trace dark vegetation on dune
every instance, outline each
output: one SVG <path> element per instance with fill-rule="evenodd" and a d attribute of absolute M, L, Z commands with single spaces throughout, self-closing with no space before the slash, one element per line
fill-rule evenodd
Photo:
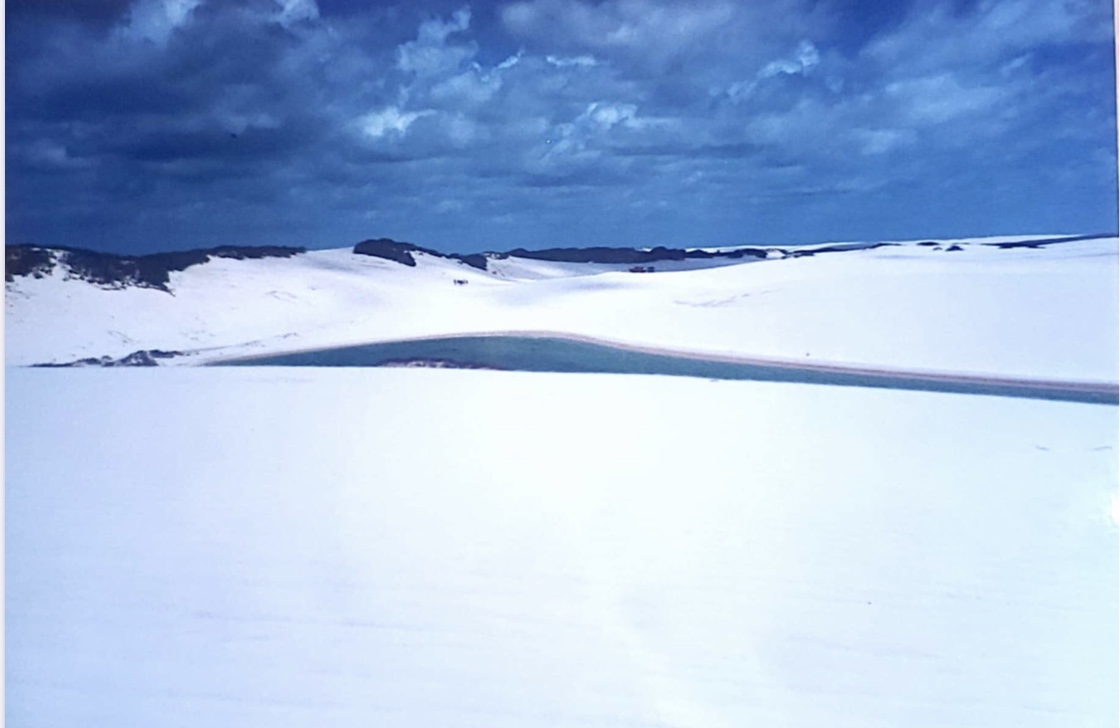
<path fill-rule="evenodd" d="M 149 350 L 140 350 L 116 359 L 108 356 L 90 357 L 70 362 L 60 363 L 43 363 L 31 365 L 40 368 L 62 368 L 91 366 L 110 367 L 143 366 L 147 367 L 159 365 L 158 360 L 171 358 L 182 355 L 182 352 L 153 349 Z"/>
<path fill-rule="evenodd" d="M 1023 241 L 997 243 L 993 244 L 1000 249 L 1029 248 L 1039 248 L 1051 244 L 1091 240 L 1110 237 L 1114 237 L 1116 234 L 1095 234 L 1088 235 L 1048 238 Z"/>
<path fill-rule="evenodd" d="M 6 281 L 13 281 L 15 276 L 44 277 L 58 264 L 65 264 L 71 276 L 108 288 L 122 288 L 128 286 L 144 287 L 167 291 L 170 272 L 184 270 L 192 266 L 206 263 L 212 258 L 226 258 L 235 259 L 288 258 L 307 251 L 305 248 L 277 246 L 229 246 L 136 256 L 120 255 L 69 247 L 44 248 L 28 245 L 6 245 Z"/>
<path fill-rule="evenodd" d="M 49 273 L 54 264 L 54 259 L 49 250 L 25 245 L 7 245 L 6 250 L 5 277 L 8 282 L 13 281 L 16 276 L 27 276 L 42 277 Z"/>
<path fill-rule="evenodd" d="M 411 267 L 415 267 L 416 263 L 412 253 L 418 252 L 437 257 L 457 260 L 469 266 L 486 271 L 486 257 L 481 254 L 445 254 L 410 243 L 396 241 L 389 238 L 368 239 L 354 246 L 353 253 L 385 259 Z"/>
<path fill-rule="evenodd" d="M 516 257 L 528 259 L 574 263 L 631 264 L 644 264 L 662 261 L 681 261 L 689 259 L 709 259 L 716 258 L 741 259 L 745 257 L 764 258 L 768 255 L 766 249 L 742 248 L 724 252 L 713 252 L 695 249 L 679 249 L 660 246 L 647 250 L 628 248 L 599 247 L 580 248 L 551 248 L 532 251 L 520 248 L 496 255 L 496 257 Z"/>
<path fill-rule="evenodd" d="M 854 244 L 841 244 L 818 247 L 807 250 L 797 250 L 797 249 L 785 251 L 787 257 L 811 257 L 815 255 L 856 250 L 871 250 L 884 247 L 893 247 L 898 245 L 895 243 L 879 243 L 867 244 L 858 243 Z"/>
<path fill-rule="evenodd" d="M 410 243 L 397 241 L 387 238 L 364 240 L 354 247 L 354 253 L 381 258 L 412 267 L 417 264 L 412 254 L 418 252 L 433 256 L 457 260 L 466 265 L 486 271 L 488 258 L 502 259 L 511 257 L 556 262 L 580 263 L 621 264 L 628 265 L 647 264 L 663 261 L 676 261 L 719 258 L 730 259 L 756 258 L 761 259 L 767 257 L 767 250 L 759 248 L 743 248 L 722 252 L 712 252 L 695 249 L 679 249 L 660 246 L 647 250 L 606 246 L 552 248 L 533 250 L 518 248 L 509 251 L 468 254 L 445 254 Z"/>

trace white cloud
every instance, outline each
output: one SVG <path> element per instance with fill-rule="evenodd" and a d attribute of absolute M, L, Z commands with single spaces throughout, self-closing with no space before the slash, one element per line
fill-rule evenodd
<path fill-rule="evenodd" d="M 93 165 L 90 160 L 73 157 L 65 146 L 46 140 L 40 140 L 33 143 L 24 149 L 16 150 L 17 154 L 32 165 L 41 169 L 72 170 L 87 168 Z"/>
<path fill-rule="evenodd" d="M 434 75 L 456 69 L 464 62 L 472 57 L 476 51 L 474 47 L 448 45 L 446 41 L 450 35 L 466 31 L 470 26 L 471 14 L 467 7 L 455 12 L 450 20 L 432 19 L 422 23 L 416 39 L 403 44 L 397 48 L 397 67 L 403 71 L 416 73 L 420 75 Z"/>
<path fill-rule="evenodd" d="M 512 68 L 520 62 L 520 61 L 524 52 L 520 51 L 516 54 L 508 57 L 498 64 L 495 68 L 499 71 L 506 70 Z"/>
<path fill-rule="evenodd" d="M 769 63 L 759 72 L 758 78 L 767 78 L 782 74 L 788 75 L 805 74 L 820 63 L 820 56 L 816 47 L 811 41 L 803 40 L 798 47 L 793 58 L 776 60 Z"/>
<path fill-rule="evenodd" d="M 455 11 L 450 20 L 445 22 L 439 19 L 434 19 L 423 22 L 419 28 L 418 40 L 423 43 L 443 43 L 450 34 L 466 31 L 469 27 L 471 18 L 471 12 L 468 6 Z"/>
<path fill-rule="evenodd" d="M 560 68 L 575 67 L 593 67 L 598 65 L 598 61 L 593 57 L 588 55 L 584 55 L 572 57 L 560 57 L 552 55 L 547 55 L 545 59 L 547 63 Z"/>
<path fill-rule="evenodd" d="M 436 213 L 443 214 L 458 212 L 464 210 L 466 206 L 464 202 L 458 199 L 445 199 L 436 204 Z"/>
<path fill-rule="evenodd" d="M 501 86 L 501 77 L 496 73 L 487 74 L 476 65 L 469 70 L 446 79 L 433 86 L 430 92 L 430 96 L 433 100 L 442 101 L 455 101 L 473 105 L 483 104 L 491 99 Z"/>
<path fill-rule="evenodd" d="M 758 74 L 759 79 L 771 77 L 782 74 L 789 75 L 806 74 L 820 63 L 820 55 L 815 45 L 810 40 L 802 40 L 792 58 L 777 59 L 767 64 Z"/>
<path fill-rule="evenodd" d="M 914 132 L 909 130 L 874 128 L 872 129 L 858 129 L 853 132 L 853 136 L 859 145 L 863 154 L 872 156 L 886 154 L 899 148 L 912 144 L 917 140 Z"/>
<path fill-rule="evenodd" d="M 515 35 L 542 38 L 559 46 L 583 49 L 621 50 L 654 60 L 669 57 L 689 47 L 704 43 L 734 18 L 737 5 L 725 0 L 709 0 L 684 4 L 672 4 L 650 0 L 611 0 L 595 6 L 579 0 L 528 0 L 503 7 L 500 16 L 506 28 Z"/>
<path fill-rule="evenodd" d="M 441 130 L 446 136 L 451 145 L 458 148 L 465 148 L 476 142 L 480 136 L 480 128 L 466 115 L 459 113 L 442 118 Z"/>
<path fill-rule="evenodd" d="M 815 44 L 808 40 L 802 40 L 798 46 L 792 57 L 772 60 L 760 69 L 752 79 L 736 82 L 727 87 L 727 94 L 733 101 L 739 101 L 750 96 L 761 81 L 783 75 L 808 75 L 811 70 L 820 64 L 820 54 Z"/>
<path fill-rule="evenodd" d="M 621 103 L 593 102 L 586 109 L 576 120 L 577 125 L 584 121 L 588 121 L 595 127 L 601 130 L 608 130 L 617 126 L 633 130 L 647 129 L 672 124 L 669 119 L 653 117 L 643 117 L 638 115 L 638 108 L 635 104 Z"/>
<path fill-rule="evenodd" d="M 319 15 L 319 9 L 315 0 L 277 0 L 279 7 L 276 18 L 281 24 L 286 26 L 301 21 L 318 19 Z"/>
<path fill-rule="evenodd" d="M 954 12 L 952 5 L 944 1 L 934 5 L 916 4 L 911 14 L 898 29 L 873 41 L 861 53 L 862 58 L 909 75 L 931 74 L 940 69 L 962 67 L 981 69 L 989 63 L 1007 61 L 1039 45 L 1058 45 L 1111 40 L 1112 21 L 1108 3 L 1089 0 L 982 0 L 974 13 L 964 14 Z"/>
<path fill-rule="evenodd" d="M 940 124 L 963 116 L 988 110 L 1009 93 L 1004 88 L 985 86 L 966 86 L 952 73 L 943 73 L 938 75 L 893 82 L 885 86 L 885 95 L 899 101 L 906 118 L 918 124 Z"/>
<path fill-rule="evenodd" d="M 391 134 L 403 135 L 415 120 L 433 112 L 429 111 L 413 112 L 403 112 L 395 106 L 391 106 L 384 109 L 368 114 L 360 119 L 360 126 L 365 135 L 375 139 L 384 137 Z"/>
<path fill-rule="evenodd" d="M 1006 78 L 1010 78 L 1027 66 L 1031 58 L 1031 54 L 1023 54 L 1002 65 L 999 70 L 1000 75 Z"/>
<path fill-rule="evenodd" d="M 634 104 L 618 104 L 592 103 L 587 108 L 585 116 L 602 127 L 609 128 L 619 123 L 634 125 L 637 108 Z"/>
<path fill-rule="evenodd" d="M 126 40 L 137 41 L 149 41 L 161 45 L 165 44 L 174 30 L 187 22 L 192 11 L 200 4 L 202 0 L 140 0 L 130 8 L 127 23 L 118 30 L 118 35 Z"/>

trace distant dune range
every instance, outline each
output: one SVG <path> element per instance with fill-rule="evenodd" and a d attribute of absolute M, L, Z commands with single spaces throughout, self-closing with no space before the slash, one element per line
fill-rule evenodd
<path fill-rule="evenodd" d="M 386 238 L 366 240 L 349 249 L 309 251 L 297 247 L 225 247 L 128 257 L 79 249 L 13 245 L 6 246 L 8 365 L 146 366 L 220 363 L 381 344 L 471 336 L 549 338 L 656 356 L 741 366 L 793 369 L 806 374 L 920 381 L 933 385 L 1027 387 L 1116 400 L 1116 238 L 1102 234 L 718 248 L 558 248 L 450 255 Z M 440 366 L 481 365 L 503 368 L 502 362 L 459 361 L 448 353 L 430 358 Z M 402 351 L 395 364 L 422 365 L 425 357 Z"/>
<path fill-rule="evenodd" d="M 27 244 L 6 245 L 6 282 L 20 276 L 40 276 L 50 272 L 58 263 L 66 263 L 74 276 L 100 285 L 149 287 L 166 290 L 170 273 L 206 263 L 212 258 L 248 259 L 287 258 L 307 252 L 307 248 L 282 246 L 227 246 L 133 256 L 115 254 L 65 246 L 45 247 Z M 487 270 L 487 260 L 513 257 L 534 260 L 574 263 L 645 264 L 666 261 L 702 260 L 721 258 L 729 260 L 762 259 L 772 256 L 806 257 L 824 253 L 877 248 L 899 243 L 861 243 L 792 247 L 739 247 L 723 250 L 685 249 L 660 246 L 650 249 L 611 247 L 573 247 L 532 250 L 517 248 L 509 251 L 465 254 L 445 254 L 410 243 L 381 238 L 360 242 L 354 248 L 353 253 L 387 259 L 413 268 L 416 264 L 413 252 L 459 261 L 480 270 Z M 1109 238 L 1107 234 L 1049 237 L 991 244 L 1001 249 L 1024 248 L 1036 249 L 1050 244 Z M 933 240 L 916 243 L 922 246 L 937 246 Z"/>

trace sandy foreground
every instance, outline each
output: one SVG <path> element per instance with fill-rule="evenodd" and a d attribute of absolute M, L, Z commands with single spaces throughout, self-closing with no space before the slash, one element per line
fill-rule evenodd
<path fill-rule="evenodd" d="M 7 717 L 11 725 L 393 725 L 804 726 L 1115 726 L 1119 676 L 1116 407 L 992 397 L 665 377 L 406 369 L 182 368 L 141 370 L 7 370 Z"/>

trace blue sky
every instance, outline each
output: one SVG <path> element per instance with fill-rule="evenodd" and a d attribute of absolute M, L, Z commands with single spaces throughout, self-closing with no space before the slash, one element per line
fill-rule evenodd
<path fill-rule="evenodd" d="M 1111 3 L 1106 0 L 790 0 L 661 2 L 653 0 L 374 3 L 351 0 L 10 0 L 7 4 L 6 242 L 61 244 L 132 253 L 234 244 L 339 247 L 382 235 L 452 252 L 559 246 L 728 245 L 1005 234 L 1113 232 L 1117 227 L 1116 107 Z"/>

